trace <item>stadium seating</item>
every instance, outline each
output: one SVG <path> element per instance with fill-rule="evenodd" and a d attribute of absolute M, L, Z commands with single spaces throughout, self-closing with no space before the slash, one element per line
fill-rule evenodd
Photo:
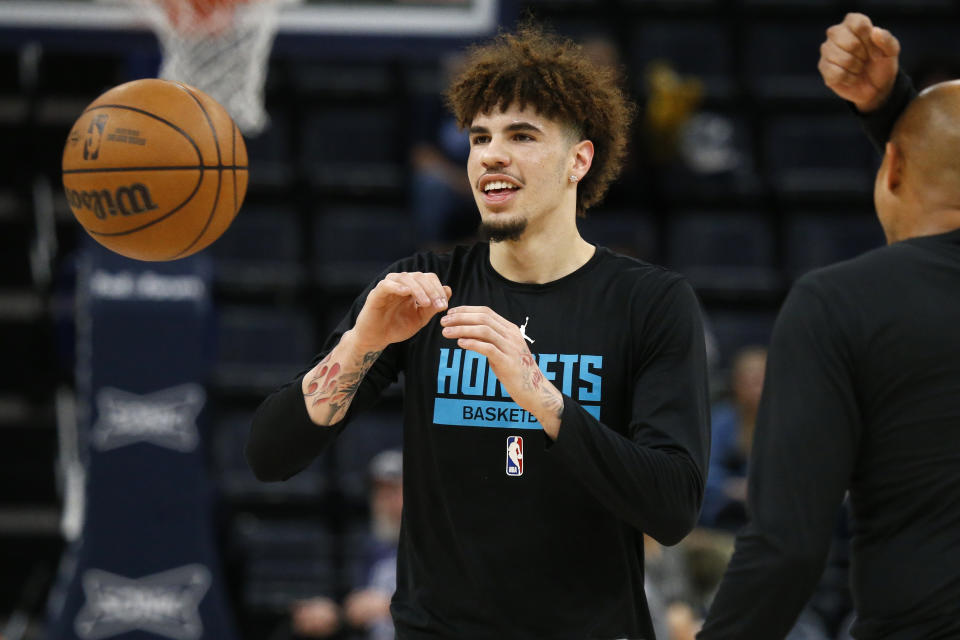
<path fill-rule="evenodd" d="M 780 277 L 774 266 L 774 233 L 770 221 L 761 214 L 740 213 L 730 214 L 711 212 L 687 212 L 674 214 L 668 223 L 668 251 L 671 266 L 687 276 L 695 288 L 719 292 L 738 293 L 770 291 L 781 285 Z"/>
<path fill-rule="evenodd" d="M 251 412 L 228 411 L 216 417 L 212 443 L 212 449 L 218 486 L 226 498 L 239 504 L 256 505 L 315 504 L 331 489 L 328 470 L 329 456 L 324 454 L 298 474 L 283 483 L 263 483 L 254 477 L 244 456 L 244 450 L 253 416 Z"/>
<path fill-rule="evenodd" d="M 213 245 L 211 250 L 215 258 L 215 276 L 218 283 L 254 291 L 266 288 L 292 288 L 302 284 L 304 277 L 302 265 L 302 240 L 299 221 L 295 210 L 287 206 L 265 206 L 249 205 L 244 208 L 221 238 Z"/>
<path fill-rule="evenodd" d="M 578 227 L 583 238 L 592 243 L 609 248 L 615 251 L 651 262 L 659 262 L 659 241 L 657 225 L 654 218 L 649 214 L 640 212 L 602 209 L 595 211 L 590 211 L 586 217 L 578 220 Z"/>
<path fill-rule="evenodd" d="M 369 463 L 374 456 L 385 449 L 401 449 L 403 431 L 402 416 L 399 412 L 380 409 L 356 416 L 340 436 L 335 446 L 336 481 L 341 495 L 356 506 L 365 506 L 369 490 L 368 471 Z"/>
<path fill-rule="evenodd" d="M 320 209 L 313 222 L 314 259 L 313 272 L 319 283 L 328 289 L 357 293 L 391 263 L 410 254 L 415 246 L 410 223 L 401 209 L 378 207 L 358 207 L 349 205 Z"/>
<path fill-rule="evenodd" d="M 885 244 L 882 229 L 876 217 L 870 214 L 852 215 L 846 214 L 803 213 L 793 215 L 788 218 L 786 232 L 786 267 L 791 277 L 798 277 L 809 270 L 851 258 Z"/>
<path fill-rule="evenodd" d="M 243 604 L 255 610 L 285 613 L 293 600 L 304 599 L 320 595 L 337 596 L 337 540 L 323 522 L 305 518 L 291 519 L 264 518 L 247 515 L 236 520 L 233 533 L 234 542 L 244 557 L 244 573 Z"/>
<path fill-rule="evenodd" d="M 292 131 L 289 117 L 282 111 L 274 111 L 270 116 L 268 127 L 258 136 L 250 136 L 245 139 L 249 161 L 249 174 L 250 186 L 254 192 L 261 188 L 289 188 L 297 176 L 297 171 L 290 152 Z"/>
<path fill-rule="evenodd" d="M 312 317 L 300 309 L 235 306 L 221 309 L 217 324 L 217 354 L 214 378 L 217 386 L 231 390 L 263 393 L 289 381 L 307 366 L 315 351 L 315 343 Z"/>
<path fill-rule="evenodd" d="M 651 62 L 662 60 L 670 62 L 677 72 L 684 76 L 694 76 L 702 81 L 707 95 L 718 98 L 731 98 L 734 87 L 733 58 L 730 33 L 721 25 L 713 22 L 644 20 L 639 21 L 630 38 L 629 58 L 635 70 L 633 85 L 642 92 L 644 85 L 644 71 Z"/>
<path fill-rule="evenodd" d="M 831 95 L 824 85 L 816 66 L 819 55 L 819 47 L 825 38 L 825 29 L 830 23 L 821 19 L 798 24 L 775 21 L 753 23 L 746 26 L 743 44 L 744 79 L 755 97 L 761 99 L 787 101 L 816 99 L 829 100 Z"/>
<path fill-rule="evenodd" d="M 396 114 L 388 108 L 369 106 L 360 108 L 338 107 L 320 110 L 307 116 L 302 131 L 301 161 L 312 184 L 321 189 L 338 192 L 396 191 L 401 188 L 403 175 L 401 151 L 402 132 L 396 125 Z"/>
<path fill-rule="evenodd" d="M 768 312 L 730 311 L 725 309 L 717 310 L 708 308 L 706 312 L 720 355 L 720 366 L 726 368 L 730 366 L 733 357 L 740 349 L 750 346 L 765 346 L 769 344 L 775 318 L 775 314 Z"/>
<path fill-rule="evenodd" d="M 808 116 L 786 115 L 771 119 L 769 124 L 764 146 L 766 165 L 775 189 L 785 196 L 800 199 L 816 196 L 827 198 L 842 196 L 864 200 L 872 194 L 875 156 L 871 146 L 854 121 L 848 116 Z"/>

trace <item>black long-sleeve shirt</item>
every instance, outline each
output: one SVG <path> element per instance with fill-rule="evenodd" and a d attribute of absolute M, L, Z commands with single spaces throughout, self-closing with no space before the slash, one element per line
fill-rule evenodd
<path fill-rule="evenodd" d="M 454 291 L 449 305 L 486 305 L 516 325 L 524 324 L 540 368 L 565 396 L 559 438 L 553 443 L 533 417 L 509 399 L 483 358 L 440 335 L 439 315 L 411 339 L 388 347 L 365 376 L 344 422 L 332 427 L 317 427 L 308 417 L 298 381 L 276 392 L 261 405 L 254 419 L 247 448 L 249 464 L 260 479 L 281 480 L 299 471 L 330 443 L 354 413 L 373 403 L 380 392 L 404 370 L 404 510 L 398 562 L 398 586 L 392 607 L 399 638 L 565 638 L 654 638 L 643 590 L 643 531 L 666 544 L 677 543 L 694 525 L 703 495 L 709 444 L 705 351 L 698 305 L 690 285 L 675 273 L 598 248 L 590 262 L 568 276 L 547 284 L 522 284 L 506 280 L 490 267 L 488 245 L 480 244 L 444 255 L 420 254 L 395 264 L 388 270 L 433 272 Z M 365 291 L 327 343 L 326 353 L 352 327 L 367 295 Z M 522 439 L 522 466 L 510 459 L 518 437 Z"/>
<path fill-rule="evenodd" d="M 851 575 L 857 620 L 851 633 L 860 640 L 933 640 L 960 637 L 960 283 L 960 229 L 950 233 L 903 241 L 806 275 L 793 286 L 775 325 L 749 470 L 749 523 L 737 538 L 735 552 L 699 638 L 765 640 L 785 637 L 821 575 L 839 505 L 848 490 L 853 519 Z M 885 140 L 899 111 L 889 108 L 885 116 L 864 122 L 875 141 Z M 902 75 L 893 102 L 902 108 L 909 101 L 910 87 Z"/>

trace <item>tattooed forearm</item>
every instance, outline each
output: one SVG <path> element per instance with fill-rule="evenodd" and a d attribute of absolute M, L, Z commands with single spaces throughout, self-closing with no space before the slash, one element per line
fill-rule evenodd
<path fill-rule="evenodd" d="M 543 413 L 559 420 L 562 416 L 564 403 L 562 395 L 553 385 L 548 384 L 541 370 L 530 352 L 521 355 L 521 363 L 524 389 L 537 392 L 537 397 L 543 409 Z"/>
<path fill-rule="evenodd" d="M 543 395 L 543 403 L 545 408 L 555 417 L 559 420 L 562 418 L 564 403 L 562 395 L 554 388 L 546 391 Z"/>
<path fill-rule="evenodd" d="M 543 384 L 544 378 L 540 369 L 537 365 L 532 354 L 528 353 L 521 355 L 521 360 L 524 388 L 528 390 L 533 390 L 540 391 Z"/>
<path fill-rule="evenodd" d="M 341 420 L 349 407 L 364 376 L 383 351 L 372 351 L 364 354 L 351 364 L 338 362 L 333 351 L 320 362 L 311 374 L 303 395 L 309 399 L 308 404 L 312 419 L 320 424 L 329 425 Z"/>

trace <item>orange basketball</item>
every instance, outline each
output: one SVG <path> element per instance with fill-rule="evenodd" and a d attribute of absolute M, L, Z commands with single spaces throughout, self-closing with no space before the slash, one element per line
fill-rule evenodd
<path fill-rule="evenodd" d="M 226 110 L 203 92 L 184 84 L 155 79 L 146 79 L 125 83 L 106 92 L 87 107 L 70 131 L 62 159 L 63 183 L 69 205 L 80 224 L 97 242 L 126 257 L 149 261 L 175 260 L 193 254 L 213 243 L 230 225 L 244 199 L 248 180 L 247 152 L 242 136 Z"/>

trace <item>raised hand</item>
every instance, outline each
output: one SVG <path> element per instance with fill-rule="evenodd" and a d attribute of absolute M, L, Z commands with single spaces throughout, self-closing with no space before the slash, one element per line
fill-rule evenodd
<path fill-rule="evenodd" d="M 520 328 L 487 307 L 462 306 L 451 309 L 441 320 L 443 337 L 457 340 L 458 346 L 479 353 L 487 358 L 488 363 L 503 387 L 515 402 L 536 417 L 548 435 L 555 439 L 558 435 L 563 407 L 563 398 L 559 390 L 544 377 L 528 347 Z"/>
<path fill-rule="evenodd" d="M 452 294 L 450 287 L 441 285 L 438 277 L 435 273 L 405 272 L 389 274 L 375 286 L 368 296 L 353 329 L 359 343 L 380 351 L 390 344 L 408 339 L 424 327 L 435 314 L 447 308 L 447 302 Z"/>
<path fill-rule="evenodd" d="M 445 308 L 452 293 L 450 287 L 442 286 L 435 273 L 390 273 L 370 291 L 353 328 L 344 333 L 340 341 L 329 354 L 302 378 L 301 387 L 308 413 L 314 424 L 328 426 L 339 422 L 345 415 L 366 373 L 389 344 L 409 339 L 428 323 L 433 316 Z"/>
<path fill-rule="evenodd" d="M 888 30 L 873 25 L 869 17 L 860 13 L 848 13 L 842 22 L 827 28 L 826 39 L 821 46 L 818 67 L 826 85 L 840 97 L 853 103 L 862 112 L 873 111 L 882 105 L 889 95 L 895 83 L 899 67 L 900 43 Z"/>

